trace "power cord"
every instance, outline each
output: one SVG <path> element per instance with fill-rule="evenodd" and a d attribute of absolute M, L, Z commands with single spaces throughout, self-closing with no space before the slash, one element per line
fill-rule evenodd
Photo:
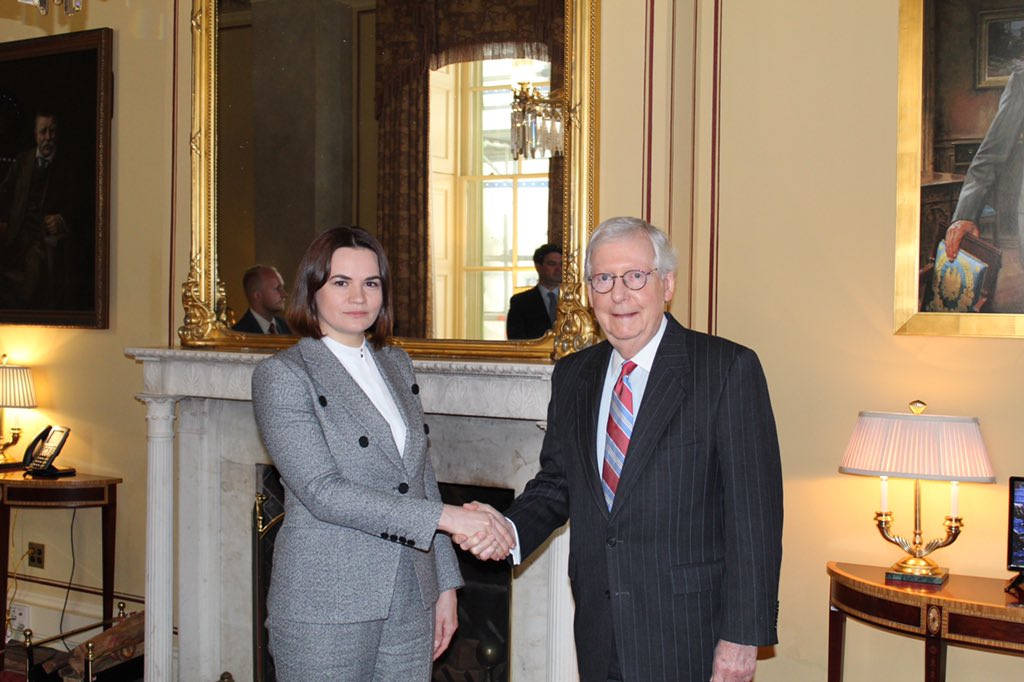
<path fill-rule="evenodd" d="M 15 601 L 19 585 L 18 581 L 16 577 L 22 564 L 29 555 L 29 551 L 27 549 L 18 559 L 13 569 L 9 573 L 14 583 L 7 604 L 5 604 L 5 614 L 4 621 L 5 633 L 10 630 L 11 620 L 11 607 Z M 12 540 L 16 537 L 15 530 L 17 528 L 18 514 L 19 509 L 15 508 L 11 518 L 11 531 L 9 536 Z"/>
<path fill-rule="evenodd" d="M 74 507 L 70 527 L 70 543 L 72 563 L 71 570 L 59 621 L 59 632 L 64 633 L 64 619 L 73 581 L 76 564 L 76 559 L 74 537 L 74 532 L 75 522 L 77 515 L 77 508 Z M 69 652 L 73 649 L 68 645 L 62 633 L 61 640 L 67 651 Z"/>

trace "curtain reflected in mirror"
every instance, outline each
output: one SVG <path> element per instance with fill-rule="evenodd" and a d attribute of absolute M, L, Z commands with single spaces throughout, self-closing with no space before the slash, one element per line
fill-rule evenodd
<path fill-rule="evenodd" d="M 384 245 L 392 265 L 396 335 L 417 338 L 504 339 L 509 297 L 536 284 L 533 250 L 547 242 L 561 245 L 565 213 L 564 159 L 513 159 L 509 131 L 512 86 L 526 81 L 544 93 L 563 85 L 564 7 L 561 0 L 455 2 L 399 0 L 220 0 L 218 30 L 216 217 L 220 276 L 236 319 L 249 308 L 242 285 L 243 272 L 257 263 L 277 268 L 290 288 L 300 255 L 319 231 L 340 224 L 358 224 L 375 233 Z"/>

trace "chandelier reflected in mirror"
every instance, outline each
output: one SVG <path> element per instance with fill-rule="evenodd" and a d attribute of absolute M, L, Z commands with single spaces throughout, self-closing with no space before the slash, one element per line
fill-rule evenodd
<path fill-rule="evenodd" d="M 540 90 L 526 82 L 520 82 L 519 87 L 513 89 L 513 100 L 511 114 L 511 151 L 514 158 L 547 158 L 564 155 L 565 134 L 565 109 L 559 91 L 551 91 L 546 98 Z"/>
<path fill-rule="evenodd" d="M 83 0 L 55 0 L 54 4 L 63 8 L 64 14 L 74 14 L 82 10 Z M 50 0 L 18 0 L 20 3 L 30 5 L 38 8 L 40 14 L 45 15 L 49 12 Z"/>

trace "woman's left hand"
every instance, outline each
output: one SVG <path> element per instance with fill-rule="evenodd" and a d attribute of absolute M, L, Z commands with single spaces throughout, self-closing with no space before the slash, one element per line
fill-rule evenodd
<path fill-rule="evenodd" d="M 452 589 L 440 593 L 435 608 L 434 643 L 433 660 L 437 659 L 447 648 L 458 625 L 456 591 Z"/>

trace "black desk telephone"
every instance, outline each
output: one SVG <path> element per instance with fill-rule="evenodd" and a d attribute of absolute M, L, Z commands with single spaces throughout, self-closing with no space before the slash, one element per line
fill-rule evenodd
<path fill-rule="evenodd" d="M 47 426 L 36 436 L 26 449 L 23 461 L 25 469 L 24 476 L 30 476 L 40 478 L 54 478 L 75 475 L 75 469 L 71 468 L 61 469 L 53 466 L 53 461 L 60 452 L 70 433 L 69 427 L 61 426 Z"/>

